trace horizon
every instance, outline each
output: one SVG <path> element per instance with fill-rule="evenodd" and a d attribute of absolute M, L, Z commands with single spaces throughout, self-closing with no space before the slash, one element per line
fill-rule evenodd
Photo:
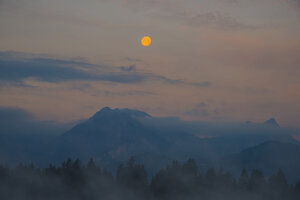
<path fill-rule="evenodd" d="M 272 117 L 272 116 L 261 121 L 252 121 L 248 120 L 242 121 L 211 121 L 187 119 L 181 118 L 180 116 L 170 115 L 160 115 L 162 116 L 156 115 L 152 115 L 152 114 L 140 109 L 131 108 L 127 107 L 115 107 L 105 106 L 93 112 L 89 115 L 87 117 L 83 117 L 73 120 L 68 121 L 50 120 L 45 120 L 41 119 L 37 116 L 36 116 L 32 113 L 24 109 L 16 107 L 1 107 L 0 105 L 0 113 L 1 115 L 3 111 L 10 113 L 8 112 L 23 112 L 28 115 L 28 117 L 32 119 L 32 120 L 41 121 L 45 121 L 61 123 L 69 123 L 76 122 L 89 119 L 91 117 L 95 115 L 96 113 L 108 108 L 109 110 L 114 111 L 125 111 L 123 110 L 136 111 L 143 112 L 149 115 L 149 117 L 158 118 L 171 118 L 189 122 L 203 122 L 215 124 L 222 124 L 243 123 L 252 123 L 254 124 L 265 123 L 270 120 L 273 120 L 280 125 L 275 117 Z M 292 127 L 282 127 L 285 128 L 294 128 Z"/>
<path fill-rule="evenodd" d="M 242 135 L 246 133 L 262 135 L 266 134 L 282 136 L 290 136 L 294 139 L 300 141 L 300 129 L 282 126 L 276 119 L 272 117 L 259 121 L 229 121 L 223 122 L 199 120 L 189 120 L 183 119 L 178 116 L 158 116 L 152 115 L 142 110 L 127 108 L 114 108 L 107 106 L 105 106 L 94 112 L 90 115 L 86 117 L 71 121 L 66 121 L 62 122 L 53 120 L 41 120 L 30 113 L 22 109 L 16 108 L 0 107 L 0 118 L 6 117 L 0 124 L 1 127 L 0 132 L 7 132 L 10 134 L 23 135 L 22 131 L 20 132 L 14 130 L 13 124 L 18 123 L 25 134 L 26 135 L 34 130 L 33 135 L 39 134 L 43 136 L 44 132 L 51 135 L 62 135 L 68 131 L 90 120 L 98 114 L 102 113 L 102 117 L 106 118 L 106 117 L 110 118 L 109 113 L 124 113 L 123 119 L 134 117 L 141 121 L 140 122 L 156 127 L 159 129 L 164 130 L 167 126 L 167 129 L 176 131 L 180 130 L 194 134 L 201 139 L 219 137 L 219 136 Z M 111 118 L 112 122 L 118 118 L 118 115 L 114 115 L 115 118 Z M 31 129 L 30 126 L 36 127 Z"/>

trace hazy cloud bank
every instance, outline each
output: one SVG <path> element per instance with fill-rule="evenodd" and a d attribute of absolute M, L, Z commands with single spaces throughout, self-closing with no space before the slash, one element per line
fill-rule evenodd
<path fill-rule="evenodd" d="M 64 132 L 70 128 L 74 125 L 74 122 L 63 124 L 65 123 L 60 123 L 52 121 L 42 121 L 35 119 L 33 115 L 30 113 L 20 108 L 10 107 L 0 107 L 0 134 L 16 135 L 17 134 L 39 135 L 48 134 L 60 134 Z"/>
<path fill-rule="evenodd" d="M 133 84 L 142 83 L 148 81 L 159 81 L 166 84 L 179 84 L 200 87 L 209 87 L 212 83 L 207 81 L 199 82 L 193 82 L 177 79 L 173 79 L 160 75 L 149 72 L 138 71 L 135 65 L 116 67 L 112 67 L 92 64 L 87 62 L 67 59 L 59 59 L 33 56 L 29 54 L 24 54 L 12 52 L 0 52 L 0 81 L 14 83 L 22 83 L 27 79 L 34 79 L 39 81 L 61 83 L 59 82 L 76 81 L 99 81 L 112 82 L 122 84 Z"/>

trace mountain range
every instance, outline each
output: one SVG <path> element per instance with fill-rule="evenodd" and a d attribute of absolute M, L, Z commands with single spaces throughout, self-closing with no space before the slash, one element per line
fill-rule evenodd
<path fill-rule="evenodd" d="M 299 142 L 292 137 L 293 130 L 279 127 L 278 123 L 272 118 L 263 123 L 248 123 L 222 124 L 184 121 L 177 118 L 158 118 L 141 111 L 128 109 L 112 109 L 106 106 L 88 119 L 77 124 L 62 134 L 51 136 L 37 136 L 0 134 L 0 163 L 12 163 L 32 161 L 41 165 L 46 165 L 51 162 L 59 163 L 68 157 L 80 159 L 86 161 L 92 157 L 103 166 L 115 170 L 120 163 L 125 163 L 132 155 L 139 162 L 144 164 L 147 170 L 151 173 L 167 165 L 174 159 L 181 161 L 191 158 L 195 159 L 199 167 L 204 170 L 215 165 L 223 167 L 227 169 L 258 168 L 269 174 L 281 167 L 287 173 L 289 180 L 295 181 L 300 179 L 300 150 Z"/>
<path fill-rule="evenodd" d="M 289 181 L 295 182 L 299 180 L 300 174 L 300 146 L 296 144 L 277 142 L 279 141 L 269 141 L 244 150 L 239 153 L 230 155 L 223 158 L 221 162 L 221 166 L 233 172 L 240 172 L 243 168 L 251 170 L 252 169 L 259 169 L 264 172 L 265 175 L 268 176 L 275 173 L 280 169 L 284 171 L 286 176 Z"/>

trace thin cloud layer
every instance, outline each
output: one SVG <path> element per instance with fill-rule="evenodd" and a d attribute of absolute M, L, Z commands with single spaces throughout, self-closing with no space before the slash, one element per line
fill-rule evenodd
<path fill-rule="evenodd" d="M 211 83 L 206 81 L 202 82 L 191 82 L 175 79 L 171 79 L 167 77 L 147 72 L 143 72 L 137 71 L 135 65 L 126 66 L 122 66 L 118 68 L 91 64 L 86 62 L 73 60 L 68 60 L 51 58 L 37 57 L 29 55 L 11 52 L 0 52 L 0 82 L 21 83 L 28 79 L 34 79 L 38 81 L 49 82 L 53 82 L 57 83 L 71 81 L 103 81 L 124 84 L 132 84 L 141 83 L 154 80 L 169 84 L 180 84 L 201 87 L 207 87 L 211 85 Z"/>
<path fill-rule="evenodd" d="M 252 29 L 256 27 L 249 25 L 248 25 L 238 21 L 237 19 L 230 16 L 225 16 L 220 14 L 220 13 L 206 12 L 208 13 L 198 14 L 195 16 L 188 17 L 186 21 L 188 25 L 197 27 L 200 26 L 209 26 L 213 28 L 219 28 L 224 30 L 228 30 L 247 29 Z"/>
<path fill-rule="evenodd" d="M 28 135 L 43 134 L 59 134 L 65 131 L 70 128 L 75 124 L 73 123 L 65 123 L 67 124 L 51 121 L 42 121 L 36 120 L 32 114 L 22 109 L 14 107 L 0 107 L 0 135 L 4 134 L 13 135 L 20 134 L 24 135 L 24 134 Z"/>
<path fill-rule="evenodd" d="M 299 8 L 300 8 L 300 0 L 288 0 L 295 5 Z"/>

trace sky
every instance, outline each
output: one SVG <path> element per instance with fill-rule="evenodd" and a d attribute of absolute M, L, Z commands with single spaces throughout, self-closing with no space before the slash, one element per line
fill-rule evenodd
<path fill-rule="evenodd" d="M 300 127 L 300 0 L 141 0 L 0 0 L 0 106 L 27 110 L 37 119 L 66 122 L 87 118 L 104 106 L 139 109 L 155 116 L 177 116 L 187 120 L 215 121 L 219 122 L 248 121 L 260 122 L 274 116 L 281 126 Z M 151 37 L 153 43 L 148 47 L 143 47 L 140 42 L 141 38 L 146 35 Z"/>

